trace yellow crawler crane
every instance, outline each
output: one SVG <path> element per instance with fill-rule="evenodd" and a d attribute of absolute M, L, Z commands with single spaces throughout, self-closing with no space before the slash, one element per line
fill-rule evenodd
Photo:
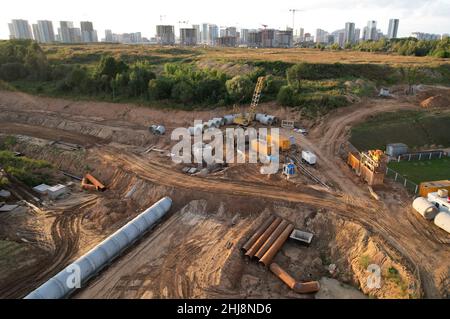
<path fill-rule="evenodd" d="M 254 119 L 256 111 L 256 108 L 259 103 L 259 102 L 265 79 L 265 78 L 266 77 L 262 76 L 258 78 L 253 95 L 251 105 L 247 114 L 243 112 L 239 111 L 239 110 L 235 104 L 234 108 L 235 112 L 236 110 L 238 114 L 234 119 L 234 124 L 235 124 L 243 126 L 247 126 L 252 123 Z"/>

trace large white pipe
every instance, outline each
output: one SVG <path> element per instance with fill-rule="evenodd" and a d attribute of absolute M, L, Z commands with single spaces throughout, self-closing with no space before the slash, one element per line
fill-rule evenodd
<path fill-rule="evenodd" d="M 445 212 L 441 212 L 437 214 L 434 220 L 434 224 L 449 233 L 450 233 L 450 214 L 449 214 Z"/>
<path fill-rule="evenodd" d="M 413 205 L 412 205 L 415 210 L 426 219 L 429 220 L 433 220 L 437 214 L 438 210 L 436 206 L 423 197 L 418 197 L 413 201 Z"/>
<path fill-rule="evenodd" d="M 75 276 L 79 274 L 79 280 L 81 287 L 93 276 L 99 272 L 126 249 L 142 236 L 147 231 L 162 217 L 167 213 L 173 203 L 170 197 L 164 197 L 118 230 L 103 241 L 98 245 L 57 274 L 25 297 L 25 299 L 59 299 L 67 297 L 78 288 L 73 284 Z"/>

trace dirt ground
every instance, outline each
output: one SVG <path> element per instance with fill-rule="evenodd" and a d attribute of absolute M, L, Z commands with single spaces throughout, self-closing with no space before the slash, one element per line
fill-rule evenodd
<path fill-rule="evenodd" d="M 193 119 L 207 119 L 229 113 L 227 109 L 197 112 L 157 110 L 129 105 L 89 102 L 79 102 L 30 96 L 22 93 L 0 91 L 0 134 L 20 135 L 14 149 L 34 158 L 45 159 L 53 163 L 57 168 L 79 176 L 88 170 L 107 184 L 108 190 L 103 193 L 88 194 L 80 190 L 78 184 L 73 185 L 70 196 L 64 199 L 42 204 L 39 213 L 30 209 L 0 215 L 0 239 L 24 246 L 35 258 L 27 264 L 18 263 L 17 270 L 0 266 L 0 278 L 6 278 L 0 285 L 0 297 L 22 297 L 161 197 L 170 196 L 174 201 L 173 207 L 160 224 L 77 294 L 76 298 L 200 298 L 204 297 L 275 298 L 314 298 L 293 293 L 266 269 L 244 259 L 239 250 L 252 231 L 270 214 L 277 214 L 291 221 L 300 229 L 312 232 L 315 236 L 309 248 L 288 241 L 274 260 L 300 281 L 320 280 L 324 288 L 317 298 L 373 296 L 379 298 L 446 298 L 449 292 L 450 255 L 448 234 L 420 218 L 411 209 L 411 198 L 397 185 L 387 182 L 383 188 L 376 189 L 382 200 L 376 201 L 371 198 L 366 185 L 359 180 L 339 157 L 340 145 L 347 141 L 350 127 L 369 116 L 380 112 L 419 108 L 418 104 L 404 98 L 364 100 L 351 106 L 339 109 L 314 123 L 309 123 L 310 134 L 306 137 L 293 133 L 300 148 L 309 148 L 318 155 L 318 165 L 313 171 L 332 187 L 327 191 L 302 175 L 300 183 L 289 182 L 277 175 L 270 179 L 258 173 L 257 165 L 234 165 L 221 172 L 204 176 L 190 176 L 181 172 L 182 166 L 173 164 L 165 152 L 144 152 L 150 145 L 170 151 L 170 134 L 160 137 L 151 136 L 146 127 L 150 124 L 163 123 L 168 129 L 191 125 Z M 384 284 L 380 289 L 370 290 L 366 285 L 368 263 L 380 265 Z M 80 145 L 76 151 L 58 147 L 54 139 Z M 293 115 L 288 110 L 280 109 L 271 113 L 283 118 Z M 332 275 L 328 269 L 331 264 L 336 265 L 338 272 Z M 261 110 L 270 110 L 274 105 L 262 105 Z"/>

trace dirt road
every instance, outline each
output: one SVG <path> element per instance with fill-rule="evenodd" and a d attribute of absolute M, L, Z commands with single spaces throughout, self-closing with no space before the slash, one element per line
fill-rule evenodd
<path fill-rule="evenodd" d="M 298 134 L 294 135 L 297 143 L 301 147 L 312 151 L 318 155 L 318 162 L 321 167 L 321 171 L 341 190 L 346 193 L 359 198 L 369 198 L 366 188 L 356 184 L 353 180 L 355 176 L 351 174 L 337 154 L 339 146 L 343 143 L 348 140 L 349 131 L 352 125 L 363 120 L 368 117 L 383 112 L 418 108 L 408 103 L 400 103 L 396 100 L 392 99 L 369 99 L 348 107 L 339 109 L 326 116 L 317 126 L 313 128 L 307 137 L 302 136 Z"/>
<path fill-rule="evenodd" d="M 40 259 L 39 263 L 35 267 L 15 272 L 8 277 L 0 286 L 0 298 L 20 298 L 24 296 L 54 275 L 70 262 L 79 251 L 78 243 L 80 234 L 80 224 L 86 208 L 94 204 L 96 200 L 96 195 L 90 195 L 73 202 L 77 204 L 59 205 L 52 210 L 47 212 L 49 220 L 52 222 L 51 235 L 55 249 L 51 253 L 48 257 Z"/>
<path fill-rule="evenodd" d="M 449 277 L 450 249 L 443 244 L 446 234 L 439 230 L 431 232 L 423 231 L 423 223 L 411 216 L 412 212 L 403 204 L 378 202 L 371 200 L 365 186 L 359 183 L 336 153 L 340 144 L 346 140 L 350 126 L 373 114 L 381 112 L 412 108 L 412 105 L 394 100 L 371 99 L 350 107 L 337 110 L 328 116 L 312 130 L 307 138 L 295 136 L 301 147 L 310 149 L 318 155 L 320 171 L 336 186 L 339 192 L 324 192 L 308 187 L 298 187 L 294 185 L 270 183 L 261 178 L 222 178 L 187 176 L 173 166 L 169 159 L 153 158 L 132 153 L 123 148 L 105 144 L 111 138 L 118 143 L 133 138 L 137 146 L 148 142 L 148 132 L 134 130 L 132 125 L 142 125 L 141 120 L 133 119 L 135 124 L 125 125 L 118 131 L 122 124 L 108 114 L 106 118 L 79 117 L 83 131 L 93 138 L 102 138 L 102 144 L 89 148 L 90 158 L 97 160 L 99 169 L 122 172 L 126 175 L 133 175 L 156 187 L 161 185 L 170 189 L 174 189 L 188 197 L 196 196 L 210 199 L 216 196 L 225 199 L 232 197 L 244 202 L 249 199 L 256 200 L 262 199 L 270 202 L 299 203 L 311 208 L 332 211 L 348 220 L 356 222 L 398 251 L 412 268 L 418 270 L 426 297 L 434 298 L 445 295 L 444 279 Z M 21 296 L 49 277 L 79 253 L 79 219 L 84 208 L 80 207 L 57 213 L 51 233 L 56 248 L 51 258 L 37 268 L 13 277 L 0 290 L 0 296 Z M 13 119 L 17 118 L 19 123 L 5 123 L 5 132 L 28 134 L 45 138 L 58 132 L 61 125 L 61 138 L 80 144 L 84 141 L 95 142 L 86 138 L 86 134 L 77 133 L 76 118 L 72 118 L 69 127 L 66 122 L 56 121 L 58 109 L 68 113 L 86 109 L 82 103 L 69 103 L 67 107 L 62 99 L 53 103 L 49 98 L 43 112 L 39 112 L 39 106 L 33 101 L 26 107 L 21 107 L 20 114 L 16 117 L 14 111 L 4 102 L 21 100 L 8 92 L 7 97 L 0 95 L 0 106 L 7 109 Z M 97 280 L 102 283 L 93 287 L 93 293 L 106 286 L 112 289 L 118 278 L 129 275 L 126 264 L 122 264 L 113 275 L 108 272 Z M 148 261 L 148 256 L 142 256 L 144 250 L 132 251 L 123 259 L 137 267 Z M 112 110 L 118 114 L 122 122 L 140 109 L 128 108 L 119 113 L 119 108 L 115 104 Z M 33 123 L 33 115 L 23 118 L 30 106 L 39 118 L 38 125 Z M 139 280 L 152 276 L 151 268 Z M 170 124 L 181 123 L 186 119 L 176 118 Z M 169 233 L 170 224 L 161 228 Z M 220 238 L 220 226 L 216 225 L 217 233 Z M 132 285 L 134 276 L 125 285 Z M 101 112 L 96 109 L 94 115 L 98 117 Z M 202 229 L 208 233 L 208 224 Z M 180 292 L 172 297 L 186 295 Z M 173 117 L 177 117 L 178 112 L 173 112 Z M 177 262 L 175 253 L 172 262 Z M 106 284 L 112 277 L 117 278 Z M 191 254 L 201 254 L 197 250 Z M 46 121 L 49 115 L 52 121 Z M 148 119 L 152 114 L 145 114 Z M 147 248 L 152 245 L 149 240 Z M 107 126 L 113 122 L 113 127 Z"/>

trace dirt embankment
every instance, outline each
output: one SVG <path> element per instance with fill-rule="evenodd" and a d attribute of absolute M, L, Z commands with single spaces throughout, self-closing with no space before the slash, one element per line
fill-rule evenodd
<path fill-rule="evenodd" d="M 330 212 L 300 207 L 291 208 L 277 205 L 264 208 L 255 214 L 248 214 L 245 210 L 230 216 L 228 207 L 234 206 L 230 203 L 218 202 L 216 208 L 210 207 L 207 200 L 194 200 L 172 215 L 136 247 L 112 266 L 100 277 L 94 280 L 75 297 L 80 298 L 216 298 L 220 297 L 255 298 L 311 298 L 311 295 L 299 295 L 292 292 L 265 268 L 247 260 L 242 255 L 239 248 L 254 228 L 258 226 L 267 216 L 275 211 L 294 222 L 296 227 L 313 232 L 315 236 L 310 247 L 302 246 L 294 242 L 287 242 L 274 260 L 284 267 L 296 278 L 302 281 L 318 280 L 323 277 L 330 277 L 328 270 L 330 263 L 337 265 L 337 271 L 334 277 L 355 287 L 361 287 L 365 292 L 377 297 L 418 297 L 421 292 L 416 278 L 403 262 L 387 254 L 391 249 L 380 243 L 359 225 L 339 218 Z M 364 286 L 368 275 L 355 257 L 362 253 L 373 263 L 378 263 L 384 272 L 388 267 L 398 269 L 397 283 L 393 284 L 389 279 L 385 279 L 381 288 L 373 291 Z"/>

